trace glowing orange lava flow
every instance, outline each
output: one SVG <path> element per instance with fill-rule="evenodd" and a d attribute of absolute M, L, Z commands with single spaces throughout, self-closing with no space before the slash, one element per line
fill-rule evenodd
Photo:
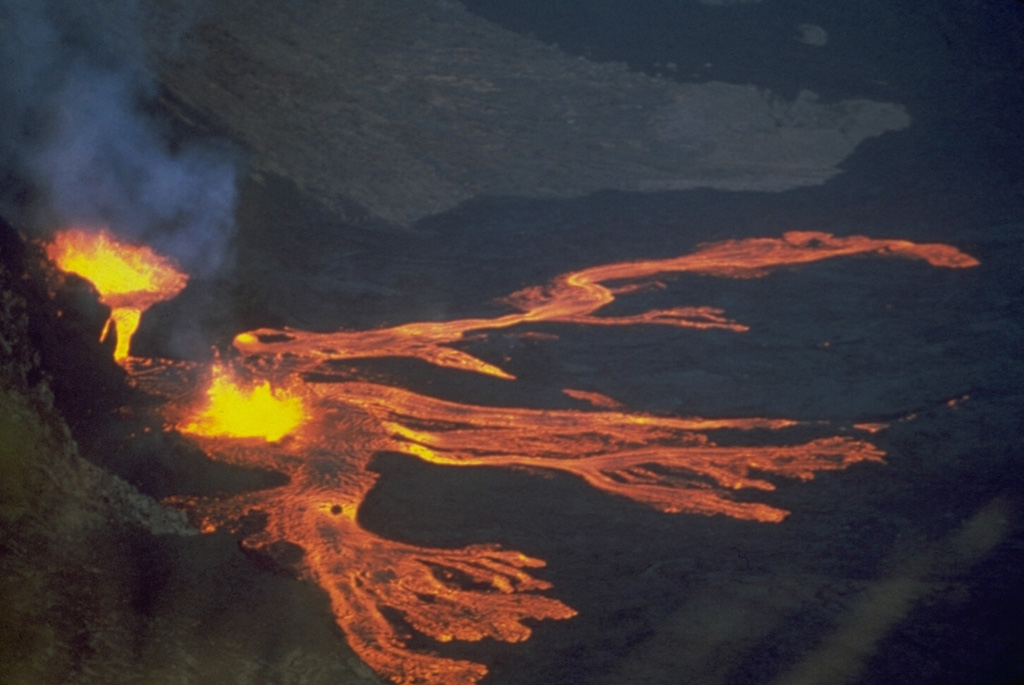
<path fill-rule="evenodd" d="M 149 248 L 120 242 L 104 230 L 88 230 L 75 228 L 58 233 L 46 248 L 48 257 L 63 271 L 76 274 L 90 281 L 99 292 L 101 302 L 113 310 L 100 337 L 106 340 L 112 325 L 116 331 L 117 341 L 114 356 L 120 362 L 128 357 L 131 338 L 137 329 L 142 313 L 155 303 L 175 297 L 185 286 L 189 277 L 175 269 L 171 261 L 158 255 Z"/>
<path fill-rule="evenodd" d="M 234 346 L 247 354 L 297 355 L 310 369 L 327 360 L 363 357 L 412 356 L 436 365 L 511 379 L 512 375 L 473 356 L 449 346 L 471 331 L 491 330 L 538 322 L 558 322 L 591 325 L 653 324 L 704 329 L 714 328 L 745 332 L 748 327 L 726 318 L 721 310 L 711 307 L 682 307 L 651 311 L 631 316 L 610 317 L 594 316 L 594 312 L 614 301 L 617 295 L 631 292 L 637 285 L 608 286 L 608 282 L 648 279 L 663 274 L 687 272 L 738 278 L 754 278 L 766 275 L 772 268 L 810 263 L 836 257 L 863 254 L 876 254 L 922 259 L 935 266 L 958 268 L 976 266 L 977 260 L 946 244 L 916 244 L 908 241 L 877 239 L 860 236 L 836 237 L 824 232 L 790 231 L 780 239 L 764 238 L 725 241 L 701 246 L 695 253 L 668 259 L 633 261 L 594 267 L 560 276 L 546 286 L 525 288 L 505 298 L 505 302 L 521 312 L 489 319 L 465 319 L 443 322 L 421 322 L 370 331 L 313 333 L 285 330 L 261 329 L 238 335 Z"/>
<path fill-rule="evenodd" d="M 711 439 L 717 431 L 776 431 L 782 444 L 785 430 L 797 424 L 790 419 L 666 417 L 627 411 L 605 395 L 569 389 L 565 392 L 592 407 L 578 410 L 484 407 L 441 400 L 383 384 L 334 379 L 328 361 L 358 357 L 410 356 L 435 364 L 505 378 L 512 376 L 472 355 L 447 346 L 468 332 L 550 321 L 608 325 L 652 324 L 742 331 L 747 329 L 712 308 L 691 307 L 652 311 L 628 317 L 600 317 L 594 313 L 620 295 L 636 291 L 636 281 L 664 273 L 685 272 L 744 278 L 764 276 L 771 268 L 858 254 L 881 254 L 924 259 L 936 266 L 960 268 L 978 263 L 953 247 L 857 237 L 837 238 L 825 233 L 792 232 L 779 239 L 748 239 L 711 244 L 678 258 L 611 264 L 562 275 L 547 286 L 522 290 L 506 300 L 520 311 L 495 318 L 407 324 L 383 330 L 321 334 L 263 329 L 238 335 L 234 345 L 248 356 L 247 365 L 279 378 L 301 395 L 307 418 L 284 443 L 259 443 L 198 435 L 199 444 L 216 459 L 277 470 L 289 476 L 288 485 L 222 499 L 177 499 L 172 502 L 188 510 L 204 531 L 239 528 L 234 524 L 252 511 L 265 514 L 266 529 L 243 540 L 250 547 L 271 550 L 274 542 L 287 541 L 305 549 L 300 571 L 328 592 L 337 621 L 356 653 L 379 674 L 395 682 L 452 685 L 478 682 L 488 671 L 483 664 L 443 656 L 440 643 L 490 638 L 514 643 L 530 637 L 529 621 L 571 618 L 576 611 L 556 599 L 540 594 L 550 585 L 530 573 L 544 561 L 490 544 L 451 550 L 424 548 L 384 539 L 360 528 L 356 514 L 378 476 L 367 467 L 374 453 L 398 452 L 443 465 L 524 467 L 566 472 L 607 493 L 665 512 L 719 515 L 764 522 L 780 522 L 788 512 L 750 497 L 773 489 L 773 476 L 809 480 L 819 471 L 841 470 L 860 462 L 880 462 L 884 453 L 865 440 L 827 435 L 796 444 L 722 445 Z M 438 643 L 438 652 L 412 648 L 392 617 L 397 614 L 407 626 Z"/>

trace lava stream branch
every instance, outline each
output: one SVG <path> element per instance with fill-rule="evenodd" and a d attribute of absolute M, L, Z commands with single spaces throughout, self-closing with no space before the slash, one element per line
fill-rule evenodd
<path fill-rule="evenodd" d="M 325 361 L 357 358 L 414 357 L 440 367 L 458 369 L 511 380 L 515 377 L 491 364 L 449 346 L 470 333 L 544 322 L 625 326 L 643 324 L 702 329 L 715 328 L 744 332 L 748 327 L 727 318 L 721 310 L 710 307 L 682 307 L 621 317 L 601 317 L 593 314 L 615 300 L 617 294 L 634 291 L 635 282 L 666 274 L 692 273 L 735 278 L 760 278 L 776 268 L 862 254 L 872 254 L 924 260 L 935 267 L 962 268 L 976 266 L 978 261 L 951 246 L 940 244 L 918 244 L 908 241 L 870 238 L 862 236 L 838 237 L 823 232 L 790 231 L 781 238 L 754 238 L 701 245 L 695 253 L 668 259 L 630 261 L 588 268 L 560 276 L 547 286 L 526 288 L 509 295 L 502 301 L 520 312 L 487 319 L 461 319 L 444 322 L 419 322 L 370 331 L 342 331 L 334 333 L 312 333 L 288 329 L 259 329 L 237 335 L 233 345 L 245 354 L 290 355 L 300 360 L 304 370 L 312 371 Z M 633 285 L 612 286 L 607 283 L 633 281 Z"/>
<path fill-rule="evenodd" d="M 663 417 L 618 411 L 543 410 L 481 407 L 443 401 L 399 389 L 364 383 L 346 383 L 336 386 L 336 396 L 373 414 L 394 440 L 389 448 L 439 465 L 524 467 L 554 470 L 578 476 L 593 487 L 671 513 L 727 514 L 736 518 L 778 522 L 787 512 L 758 504 L 736 502 L 731 493 L 747 489 L 767 491 L 775 487 L 757 473 L 809 481 L 817 471 L 842 469 L 859 462 L 882 460 L 883 453 L 868 442 L 845 437 L 823 438 L 802 444 L 779 446 L 719 446 L 705 434 L 714 430 L 779 430 L 796 425 L 792 420 L 767 418 L 717 419 Z"/>

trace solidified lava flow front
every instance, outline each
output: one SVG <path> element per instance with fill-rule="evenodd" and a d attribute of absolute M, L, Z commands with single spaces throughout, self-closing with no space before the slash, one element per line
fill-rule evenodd
<path fill-rule="evenodd" d="M 265 395 L 301 408 L 302 422 L 287 435 L 235 437 L 195 428 L 209 424 L 213 395 L 179 423 L 213 459 L 282 471 L 290 481 L 281 487 L 224 498 L 175 498 L 170 502 L 187 510 L 204 531 L 239 528 L 238 522 L 255 511 L 265 517 L 266 527 L 243 541 L 254 549 L 286 541 L 305 550 L 299 571 L 327 591 L 338 624 L 356 653 L 383 677 L 398 683 L 460 684 L 478 682 L 488 671 L 483 664 L 449 658 L 408 644 L 409 629 L 438 642 L 492 640 L 515 642 L 530 638 L 530 621 L 571 618 L 577 612 L 544 592 L 551 586 L 533 574 L 545 561 L 493 545 L 437 550 L 384 539 L 360 528 L 356 513 L 378 476 L 367 467 L 376 452 L 400 452 L 432 463 L 456 466 L 524 467 L 568 473 L 603 491 L 667 513 L 718 514 L 746 520 L 779 522 L 788 512 L 734 494 L 773 490 L 771 476 L 811 480 L 818 471 L 840 470 L 858 462 L 881 462 L 882 452 L 866 441 L 844 436 L 825 436 L 800 444 L 751 446 L 717 445 L 711 438 L 716 430 L 782 430 L 797 422 L 778 418 L 709 419 L 657 416 L 631 411 L 597 393 L 566 389 L 566 394 L 593 405 L 588 409 L 498 408 L 455 403 L 387 385 L 332 377 L 331 363 L 344 359 L 393 356 L 414 357 L 435 365 L 512 380 L 512 374 L 452 346 L 470 333 L 552 322 L 608 326 L 645 324 L 744 331 L 746 327 L 709 307 L 681 307 L 613 318 L 596 314 L 602 307 L 659 275 L 685 272 L 754 279 L 775 268 L 858 254 L 882 254 L 925 260 L 937 267 L 974 267 L 976 260 L 950 246 L 858 237 L 837 238 L 825 233 L 792 232 L 778 238 L 727 241 L 701 246 L 694 253 L 671 259 L 616 263 L 561 275 L 548 285 L 518 291 L 504 300 L 515 311 L 498 317 L 407 324 L 379 330 L 326 333 L 263 329 L 238 335 L 234 343 L 249 374 L 258 378 Z"/>

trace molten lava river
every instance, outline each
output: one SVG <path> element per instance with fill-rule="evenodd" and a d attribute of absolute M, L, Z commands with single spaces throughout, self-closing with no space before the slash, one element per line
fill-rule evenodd
<path fill-rule="evenodd" d="M 398 452 L 447 466 L 523 467 L 567 473 L 604 492 L 667 513 L 715 515 L 773 523 L 782 521 L 788 512 L 751 500 L 750 494 L 772 490 L 771 477 L 811 480 L 818 471 L 836 471 L 861 462 L 881 462 L 884 453 L 866 440 L 830 434 L 793 445 L 723 446 L 713 440 L 716 430 L 782 430 L 798 423 L 784 418 L 711 418 L 661 416 L 630 411 L 604 395 L 572 389 L 563 392 L 580 401 L 580 409 L 496 408 L 451 402 L 383 384 L 342 378 L 331 370 L 338 360 L 374 357 L 414 357 L 434 365 L 515 381 L 510 373 L 452 346 L 470 333 L 555 322 L 592 326 L 655 325 L 744 332 L 746 327 L 713 307 L 678 307 L 619 317 L 599 315 L 601 308 L 657 278 L 685 272 L 730 278 L 758 278 L 774 268 L 854 255 L 883 255 L 924 260 L 936 267 L 965 268 L 978 262 L 951 246 L 793 231 L 780 238 L 743 239 L 702 245 L 695 252 L 676 258 L 616 263 L 564 274 L 545 286 L 526 288 L 504 299 L 511 312 L 497 317 L 407 324 L 378 330 L 325 333 L 263 329 L 242 333 L 233 340 L 236 352 L 209 372 L 209 386 L 188 402 L 168 401 L 166 414 L 177 430 L 188 435 L 213 459 L 274 470 L 289 476 L 286 486 L 220 498 L 172 498 L 168 503 L 186 510 L 203 531 L 240 530 L 239 521 L 255 513 L 267 521 L 260 532 L 244 531 L 244 544 L 257 550 L 284 541 L 302 547 L 301 574 L 327 591 L 337 621 L 355 652 L 380 675 L 397 683 L 463 684 L 477 682 L 488 672 L 484 665 L 409 646 L 408 628 L 439 642 L 491 639 L 514 642 L 530 638 L 530 621 L 573 618 L 576 610 L 546 593 L 551 585 L 531 573 L 546 562 L 493 544 L 454 549 L 425 548 L 384 539 L 361 528 L 356 514 L 378 476 L 367 467 L 375 453 Z M 880 427 L 863 427 L 867 435 Z"/>

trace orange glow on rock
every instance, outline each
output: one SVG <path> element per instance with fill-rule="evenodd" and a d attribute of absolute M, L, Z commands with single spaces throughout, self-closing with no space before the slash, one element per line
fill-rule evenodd
<path fill-rule="evenodd" d="M 456 549 L 426 548 L 384 539 L 359 527 L 357 511 L 378 478 L 368 465 L 377 452 L 399 452 L 441 466 L 522 468 L 566 473 L 605 493 L 663 512 L 726 516 L 752 521 L 781 522 L 789 512 L 762 499 L 778 477 L 809 481 L 816 473 L 883 461 L 883 452 L 867 441 L 833 434 L 787 444 L 785 431 L 798 423 L 786 418 L 711 418 L 661 416 L 632 411 L 602 394 L 570 389 L 563 392 L 592 406 L 583 410 L 480 406 L 444 400 L 377 383 L 337 378 L 330 364 L 344 359 L 393 356 L 414 357 L 435 365 L 511 380 L 512 374 L 452 345 L 478 333 L 547 322 L 608 326 L 644 324 L 743 332 L 748 328 L 709 307 L 679 307 L 610 318 L 596 313 L 619 296 L 635 293 L 654 276 L 686 272 L 741 278 L 762 277 L 774 268 L 860 254 L 923 259 L 936 266 L 961 269 L 978 263 L 953 247 L 860 237 L 836 238 L 826 233 L 790 232 L 779 238 L 736 240 L 700 246 L 694 253 L 670 259 L 634 261 L 595 267 L 559 276 L 546 286 L 523 289 L 504 300 L 518 311 L 497 317 L 406 324 L 380 330 L 325 333 L 264 329 L 239 334 L 233 342 L 250 367 L 291 387 L 300 386 L 310 415 L 299 440 L 272 444 L 197 437 L 212 458 L 277 470 L 288 476 L 288 485 L 226 498 L 176 499 L 204 531 L 229 528 L 250 511 L 266 514 L 266 529 L 246 537 L 243 544 L 268 550 L 282 539 L 306 550 L 299 570 L 328 593 L 336 620 L 355 652 L 383 677 L 397 683 L 461 684 L 478 682 L 488 672 L 484 665 L 408 646 L 408 627 L 439 643 L 492 639 L 515 643 L 530 637 L 530 621 L 570 619 L 576 611 L 544 593 L 551 585 L 534 574 L 545 562 L 516 551 L 485 544 Z M 765 444 L 738 444 L 718 438 L 722 432 L 734 435 L 756 431 L 772 434 Z"/>
<path fill-rule="evenodd" d="M 108 231 L 76 228 L 58 233 L 46 248 L 47 256 L 63 271 L 79 275 L 92 283 L 100 295 L 100 301 L 112 310 L 101 337 L 106 340 L 112 326 L 116 329 L 117 341 L 114 357 L 120 362 L 128 357 L 131 339 L 137 329 L 143 312 L 155 303 L 173 298 L 186 286 L 188 276 L 176 270 L 170 259 L 162 257 L 147 247 L 128 244 L 117 240 Z"/>
<path fill-rule="evenodd" d="M 566 395 L 574 399 L 586 402 L 592 406 L 607 409 L 619 409 L 624 406 L 616 400 L 601 393 L 576 389 L 566 388 L 561 391 Z"/>
<path fill-rule="evenodd" d="M 878 433 L 887 429 L 890 424 L 881 422 L 867 422 L 863 423 L 854 424 L 853 428 L 872 434 Z"/>
<path fill-rule="evenodd" d="M 183 432 L 212 437 L 261 438 L 269 442 L 277 441 L 296 430 L 306 418 L 306 412 L 301 398 L 281 390 L 273 390 L 269 381 L 255 384 L 248 388 L 242 387 L 237 380 L 226 368 L 219 364 L 214 366 L 211 381 L 206 393 L 208 399 L 200 412 L 181 427 Z"/>

